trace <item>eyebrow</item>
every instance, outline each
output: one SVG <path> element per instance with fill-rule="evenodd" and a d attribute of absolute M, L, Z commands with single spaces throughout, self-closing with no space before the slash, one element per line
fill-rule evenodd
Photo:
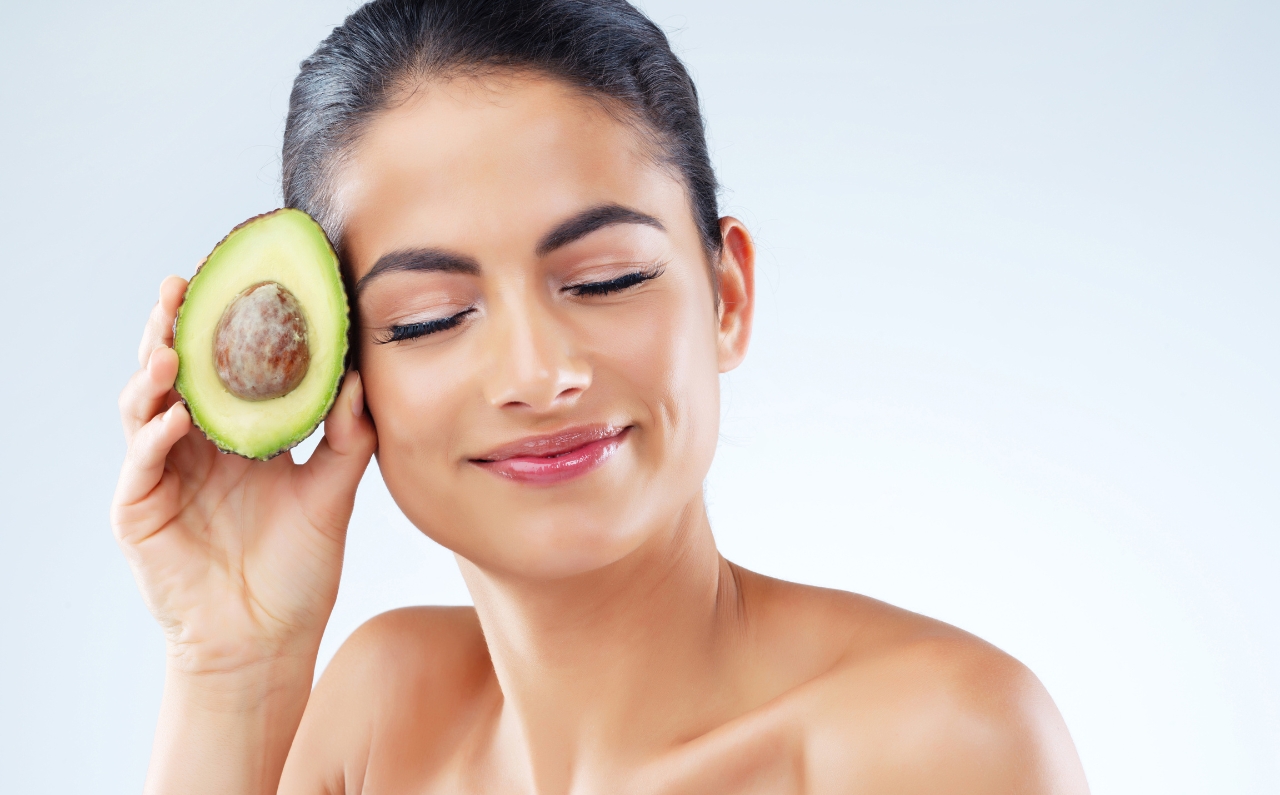
<path fill-rule="evenodd" d="M 541 257 L 608 226 L 624 224 L 633 224 L 649 226 L 665 232 L 665 228 L 657 218 L 619 204 L 603 204 L 585 210 L 566 220 L 544 235 L 535 248 L 535 254 Z M 423 272 L 448 272 L 480 275 L 480 265 L 474 258 L 443 249 L 433 248 L 395 250 L 380 257 L 371 269 L 356 282 L 355 293 L 359 294 L 369 281 L 386 273 L 406 271 Z"/>
<path fill-rule="evenodd" d="M 481 268 L 475 259 L 445 250 L 432 248 L 408 249 L 391 252 L 380 257 L 373 267 L 356 283 L 355 290 L 358 294 L 370 280 L 386 273 L 404 271 L 428 272 L 432 271 L 462 273 L 478 276 Z"/>
<path fill-rule="evenodd" d="M 654 217 L 617 204 L 603 204 L 585 210 L 563 222 L 544 236 L 538 244 L 535 250 L 536 255 L 541 257 L 604 227 L 621 224 L 634 224 L 650 226 L 664 232 L 666 228 Z"/>

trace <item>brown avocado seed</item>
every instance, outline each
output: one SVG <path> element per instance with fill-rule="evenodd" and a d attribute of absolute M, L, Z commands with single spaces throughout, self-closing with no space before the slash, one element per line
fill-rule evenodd
<path fill-rule="evenodd" d="M 288 394 L 304 379 L 310 362 L 307 334 L 308 328 L 299 303 L 293 294 L 276 282 L 266 281 L 251 286 L 236 296 L 226 308 L 216 328 L 214 338 L 214 359 L 217 375 L 228 391 L 246 401 L 263 401 Z"/>

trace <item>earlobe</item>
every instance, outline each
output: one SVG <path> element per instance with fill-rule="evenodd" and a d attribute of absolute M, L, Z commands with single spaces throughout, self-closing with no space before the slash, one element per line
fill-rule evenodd
<path fill-rule="evenodd" d="M 754 309 L 754 278 L 755 250 L 754 243 L 745 226 L 737 219 L 727 216 L 720 219 L 721 252 L 717 275 L 720 291 L 720 305 L 718 309 L 718 363 L 720 372 L 727 372 L 737 367 L 745 357 L 749 342 Z"/>

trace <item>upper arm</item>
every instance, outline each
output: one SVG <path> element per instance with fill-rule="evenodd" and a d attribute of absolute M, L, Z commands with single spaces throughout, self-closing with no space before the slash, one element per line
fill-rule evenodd
<path fill-rule="evenodd" d="M 302 794 L 348 795 L 361 792 L 379 748 L 374 746 L 374 736 L 388 738 L 409 737 L 430 742 L 432 732 L 445 728 L 458 706 L 485 673 L 487 659 L 473 612 L 465 608 L 417 608 L 391 610 L 365 622 L 340 647 L 314 688 L 286 762 L 279 791 L 283 795 Z"/>
<path fill-rule="evenodd" d="M 956 637 L 920 641 L 872 663 L 843 671 L 833 686 L 836 692 L 810 741 L 809 765 L 812 792 L 873 792 L 1047 795 L 1085 795 L 1088 790 L 1076 751 L 1059 712 L 1040 681 L 1020 662 L 972 637 Z"/>
<path fill-rule="evenodd" d="M 954 680 L 943 685 L 948 703 L 934 739 L 940 761 L 921 782 L 920 791 L 937 792 L 936 785 L 950 780 L 965 786 L 949 785 L 951 792 L 996 793 L 1015 793 L 1031 795 L 1087 795 L 1088 789 L 1076 750 L 1063 719 L 1044 686 L 1030 670 L 1011 657 L 992 650 L 962 663 Z"/>
<path fill-rule="evenodd" d="M 382 647 L 388 643 L 387 633 L 380 616 L 363 624 L 341 645 L 313 689 L 284 767 L 279 788 L 280 795 L 305 794 L 343 795 L 360 792 L 361 787 L 360 774 L 366 762 L 370 735 L 369 697 L 377 695 L 367 692 L 375 678 L 369 675 Z"/>

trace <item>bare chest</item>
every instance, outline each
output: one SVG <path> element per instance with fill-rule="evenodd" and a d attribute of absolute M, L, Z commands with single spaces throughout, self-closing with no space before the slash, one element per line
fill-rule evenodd
<path fill-rule="evenodd" d="M 474 726 L 451 737 L 439 737 L 432 748 L 416 744 L 408 736 L 373 744 L 361 781 L 347 788 L 348 795 L 533 795 L 537 793 L 561 793 L 568 795 L 799 795 L 805 792 L 803 740 L 795 725 L 781 716 L 764 712 L 744 717 L 638 763 L 612 765 L 589 763 L 560 771 L 532 770 L 527 748 L 512 747 L 501 742 L 491 727 Z"/>

